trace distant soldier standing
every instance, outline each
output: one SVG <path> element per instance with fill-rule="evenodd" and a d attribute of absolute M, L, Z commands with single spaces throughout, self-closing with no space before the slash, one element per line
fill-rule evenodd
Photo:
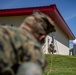
<path fill-rule="evenodd" d="M 43 71 L 45 64 L 45 60 L 41 50 L 41 44 L 44 43 L 44 40 L 47 34 L 49 34 L 51 32 L 55 31 L 55 29 L 51 20 L 48 16 L 38 11 L 35 11 L 34 13 L 27 17 L 26 18 L 21 25 L 20 28 L 5 26 L 1 26 L 0 29 L 0 73 L 3 75 L 11 75 L 16 74 L 18 67 L 23 63 L 30 62 L 35 64 L 39 64 L 37 65 L 40 66 L 42 69 Z"/>

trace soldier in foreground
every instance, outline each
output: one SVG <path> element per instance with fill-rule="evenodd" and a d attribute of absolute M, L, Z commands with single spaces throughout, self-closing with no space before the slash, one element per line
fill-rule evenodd
<path fill-rule="evenodd" d="M 1 26 L 0 29 L 0 73 L 1 73 L 0 75 L 15 75 L 17 73 L 18 75 L 18 70 L 17 72 L 18 67 L 24 63 L 29 62 L 33 63 L 38 66 L 43 70 L 45 66 L 45 62 L 44 55 L 43 55 L 41 50 L 41 46 L 44 42 L 44 40 L 47 34 L 51 33 L 49 32 L 54 32 L 55 30 L 54 25 L 53 27 L 53 23 L 50 18 L 46 15 L 38 11 L 35 11 L 34 13 L 27 17 L 25 19 L 19 28 L 6 26 Z"/>

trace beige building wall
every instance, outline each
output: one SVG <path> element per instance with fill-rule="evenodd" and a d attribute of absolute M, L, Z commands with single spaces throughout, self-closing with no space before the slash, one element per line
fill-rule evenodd
<path fill-rule="evenodd" d="M 62 31 L 62 30 L 57 27 L 57 24 L 56 26 L 56 30 L 55 37 L 57 44 L 59 54 L 68 55 L 69 55 L 69 39 Z"/>
<path fill-rule="evenodd" d="M 67 36 L 66 38 L 66 35 L 56 26 L 58 25 L 55 25 L 56 31 L 56 33 L 54 33 L 55 37 L 54 44 L 55 44 L 55 48 L 57 51 L 56 55 L 57 54 L 68 55 L 69 53 L 69 40 Z M 5 17 L 0 17 L 0 24 L 4 24 L 13 25 L 18 27 L 22 22 L 25 18 L 27 16 L 7 16 Z M 52 34 L 49 35 L 51 36 L 47 36 L 45 41 L 46 41 L 43 47 L 45 55 L 46 54 L 48 53 L 48 37 L 50 40 L 49 45 L 51 43 L 52 37 L 51 39 Z"/>
<path fill-rule="evenodd" d="M 22 23 L 26 16 L 7 16 L 3 17 L 0 17 L 0 24 L 4 24 L 11 25 L 18 26 Z"/>

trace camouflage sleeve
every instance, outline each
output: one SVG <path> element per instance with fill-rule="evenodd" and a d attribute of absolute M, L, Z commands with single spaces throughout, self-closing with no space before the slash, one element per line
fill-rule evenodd
<path fill-rule="evenodd" d="M 13 61 L 11 58 L 11 53 L 13 53 L 13 60 L 15 57 L 14 58 L 15 55 L 13 51 L 13 48 L 10 41 L 10 37 L 8 36 L 6 31 L 2 28 L 0 26 L 0 72 L 6 69 L 7 68 L 11 67 L 13 63 L 12 61 Z"/>
<path fill-rule="evenodd" d="M 28 62 L 26 61 L 34 62 L 40 64 L 41 67 L 43 67 L 45 62 L 44 59 L 44 57 L 42 53 L 40 44 L 35 40 L 31 38 L 33 38 L 33 37 L 27 34 L 30 34 L 25 32 L 26 34 L 27 35 L 24 34 L 20 31 L 19 30 L 6 27 L 1 27 L 0 30 L 0 66 L 1 70 L 0 71 L 4 69 L 6 69 L 13 66 L 15 64 L 22 64 L 22 62 Z"/>
<path fill-rule="evenodd" d="M 41 50 L 41 48 L 37 42 L 28 41 L 27 46 L 24 48 L 27 48 L 27 51 L 28 52 L 23 52 L 28 54 L 24 54 L 23 61 L 27 61 L 25 60 L 30 61 L 37 63 L 43 68 L 45 63 L 44 56 Z M 23 50 L 25 51 L 25 49 Z M 25 44 L 25 43 L 24 42 L 24 44 Z"/>

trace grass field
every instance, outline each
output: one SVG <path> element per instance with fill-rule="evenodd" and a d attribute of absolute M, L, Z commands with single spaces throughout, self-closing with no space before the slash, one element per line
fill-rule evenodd
<path fill-rule="evenodd" d="M 76 75 L 76 56 L 71 56 L 57 55 L 52 55 L 48 54 L 50 55 L 45 55 L 45 57 L 47 61 L 47 65 L 45 71 L 43 75 Z"/>

